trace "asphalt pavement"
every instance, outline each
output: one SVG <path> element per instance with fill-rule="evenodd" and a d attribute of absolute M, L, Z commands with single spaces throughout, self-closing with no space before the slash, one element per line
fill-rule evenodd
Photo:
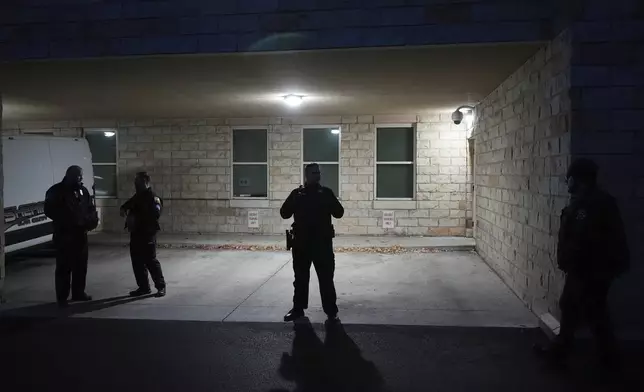
<path fill-rule="evenodd" d="M 80 319 L 61 316 L 53 318 L 0 318 L 0 366 L 2 391 L 182 391 L 266 391 L 430 391 L 434 392 L 477 391 L 642 391 L 642 348 L 630 344 L 622 376 L 613 376 L 598 370 L 584 345 L 567 372 L 545 366 L 532 356 L 530 345 L 545 338 L 538 329 L 509 328 L 366 325 L 326 326 L 317 322 L 312 325 L 302 321 L 295 325 L 284 323 L 236 323 L 117 319 Z"/>

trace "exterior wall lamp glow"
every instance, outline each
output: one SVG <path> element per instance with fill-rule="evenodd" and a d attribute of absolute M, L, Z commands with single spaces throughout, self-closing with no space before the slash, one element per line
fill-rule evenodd
<path fill-rule="evenodd" d="M 291 107 L 295 107 L 300 106 L 302 102 L 304 97 L 303 96 L 290 94 L 283 97 L 284 102 L 289 106 Z"/>

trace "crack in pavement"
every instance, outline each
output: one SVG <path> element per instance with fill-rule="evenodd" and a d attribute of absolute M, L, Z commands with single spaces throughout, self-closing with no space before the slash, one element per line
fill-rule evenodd
<path fill-rule="evenodd" d="M 229 313 L 223 318 L 221 322 L 225 322 L 227 318 L 228 318 L 252 296 L 257 292 L 269 281 L 275 276 L 288 264 L 292 261 L 292 258 L 288 258 L 288 260 L 282 265 L 272 274 L 254 290 L 245 298 Z"/>

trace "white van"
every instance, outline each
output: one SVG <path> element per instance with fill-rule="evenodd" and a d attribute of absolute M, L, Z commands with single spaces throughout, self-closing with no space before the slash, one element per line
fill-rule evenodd
<path fill-rule="evenodd" d="M 4 180 L 4 218 L 5 252 L 7 253 L 52 241 L 53 227 L 52 221 L 44 215 L 44 201 L 46 191 L 54 184 L 62 180 L 68 167 L 72 165 L 79 165 L 83 170 L 84 184 L 91 192 L 94 184 L 92 158 L 87 140 L 83 138 L 76 138 L 45 136 L 11 136 L 2 138 L 2 149 Z"/>

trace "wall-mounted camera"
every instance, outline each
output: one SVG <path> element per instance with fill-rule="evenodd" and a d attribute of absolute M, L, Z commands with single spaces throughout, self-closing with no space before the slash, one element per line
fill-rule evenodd
<path fill-rule="evenodd" d="M 464 121 L 466 122 L 468 127 L 472 127 L 474 120 L 475 107 L 468 105 L 463 105 L 456 109 L 452 114 L 451 118 L 455 125 L 460 125 Z"/>
<path fill-rule="evenodd" d="M 464 117 L 464 114 L 459 110 L 455 110 L 457 111 L 453 112 L 451 117 L 454 124 L 459 125 L 460 125 Z"/>

